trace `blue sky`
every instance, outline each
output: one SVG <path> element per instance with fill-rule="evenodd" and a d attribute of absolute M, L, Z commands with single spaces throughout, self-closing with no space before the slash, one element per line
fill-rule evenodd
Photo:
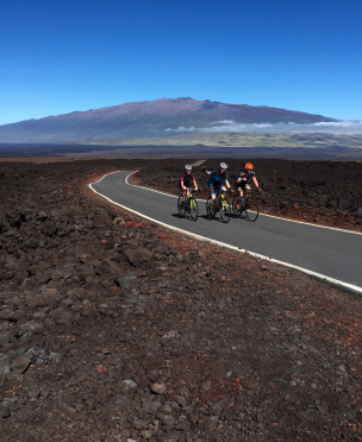
<path fill-rule="evenodd" d="M 187 0 L 102 0 L 1 0 L 0 8 L 0 124 L 129 102 L 186 96 L 238 104 L 265 105 L 320 114 L 340 119 L 362 119 L 362 0 L 255 0 L 251 1 Z"/>

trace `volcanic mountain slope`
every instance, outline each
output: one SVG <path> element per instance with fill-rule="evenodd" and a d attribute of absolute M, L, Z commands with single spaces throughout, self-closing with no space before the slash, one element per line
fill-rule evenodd
<path fill-rule="evenodd" d="M 120 139 L 138 136 L 144 136 L 161 135 L 167 129 L 176 129 L 180 127 L 209 127 L 217 121 L 230 120 L 240 123 L 269 123 L 292 122 L 301 124 L 334 121 L 333 119 L 322 116 L 264 106 L 256 106 L 228 104 L 206 100 L 202 101 L 188 97 L 184 98 L 169 99 L 165 98 L 152 101 L 137 102 L 82 112 L 74 112 L 62 115 L 24 121 L 16 123 L 0 126 L 0 142 L 59 141 L 66 141 L 77 140 L 88 137 L 99 139 L 116 138 Z"/>

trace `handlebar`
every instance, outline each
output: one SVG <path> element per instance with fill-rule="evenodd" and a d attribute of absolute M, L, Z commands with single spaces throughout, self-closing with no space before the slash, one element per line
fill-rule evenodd
<path fill-rule="evenodd" d="M 218 190 L 217 196 L 218 196 L 222 193 L 230 193 L 228 194 L 234 193 L 233 189 L 226 189 L 226 191 L 219 189 Z"/>

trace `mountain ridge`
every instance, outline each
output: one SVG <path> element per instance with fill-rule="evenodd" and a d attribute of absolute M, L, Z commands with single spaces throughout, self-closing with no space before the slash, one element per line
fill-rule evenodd
<path fill-rule="evenodd" d="M 52 115 L 38 119 L 31 119 L 0 126 L 0 142 L 46 142 L 75 141 L 82 138 L 91 137 L 96 139 L 113 138 L 122 139 L 137 136 L 144 136 L 161 135 L 168 129 L 176 129 L 183 127 L 208 128 L 218 121 L 229 120 L 244 124 L 263 123 L 285 123 L 290 122 L 302 124 L 337 121 L 337 120 L 319 115 L 267 106 L 253 106 L 245 104 L 231 104 L 207 100 L 196 100 L 190 97 L 180 97 L 178 98 L 163 98 L 151 101 L 133 102 L 84 111 L 76 111 L 59 115 Z"/>

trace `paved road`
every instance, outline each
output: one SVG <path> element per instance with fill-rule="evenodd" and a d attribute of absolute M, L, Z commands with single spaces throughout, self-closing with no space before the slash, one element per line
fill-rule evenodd
<path fill-rule="evenodd" d="M 256 223 L 238 219 L 232 219 L 229 224 L 224 224 L 215 220 L 209 221 L 206 217 L 205 202 L 199 202 L 200 216 L 197 222 L 178 218 L 176 198 L 126 184 L 125 179 L 130 172 L 119 172 L 109 175 L 92 186 L 97 192 L 122 205 L 167 224 L 244 249 L 304 268 L 321 274 L 362 288 L 362 235 L 349 232 L 323 228 L 260 215 Z"/>
<path fill-rule="evenodd" d="M 203 164 L 206 160 L 199 160 L 193 164 L 194 167 L 198 167 Z"/>

